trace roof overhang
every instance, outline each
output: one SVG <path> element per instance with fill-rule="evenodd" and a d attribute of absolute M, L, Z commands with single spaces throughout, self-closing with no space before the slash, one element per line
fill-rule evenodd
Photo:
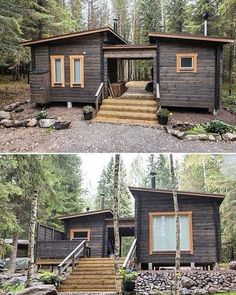
<path fill-rule="evenodd" d="M 103 209 L 105 210 L 100 210 L 84 212 L 76 214 L 72 214 L 68 215 L 59 216 L 58 219 L 63 220 L 76 218 L 88 216 L 102 214 L 109 213 L 113 215 L 113 211 L 110 209 Z"/>
<path fill-rule="evenodd" d="M 214 198 L 222 200 L 226 197 L 225 196 L 221 194 L 212 193 L 198 192 L 197 192 L 178 191 L 177 190 L 177 194 L 178 194 L 185 197 L 201 197 Z M 137 192 L 138 193 L 143 192 L 147 192 L 156 194 L 159 193 L 163 194 L 172 195 L 173 191 L 174 190 L 161 189 L 157 189 L 137 187 L 129 187 L 129 189 L 132 195 L 138 196 Z M 140 194 L 139 195 L 140 197 Z"/>
<path fill-rule="evenodd" d="M 29 46 L 46 43 L 56 41 L 58 41 L 71 38 L 86 36 L 88 35 L 100 33 L 107 32 L 112 34 L 122 41 L 123 43 L 128 44 L 128 42 L 124 39 L 117 33 L 109 27 L 105 27 L 107 28 L 102 28 L 98 29 L 83 31 L 60 35 L 45 38 L 34 40 L 30 40 L 21 42 L 20 44 L 24 46 Z"/>
<path fill-rule="evenodd" d="M 220 37 L 204 36 L 189 34 L 182 34 L 166 33 L 156 32 L 152 32 L 148 34 L 149 38 L 153 38 L 152 37 L 159 39 L 166 40 L 182 40 L 199 41 L 211 43 L 227 44 L 236 42 L 235 41 L 235 39 L 226 37 Z"/>

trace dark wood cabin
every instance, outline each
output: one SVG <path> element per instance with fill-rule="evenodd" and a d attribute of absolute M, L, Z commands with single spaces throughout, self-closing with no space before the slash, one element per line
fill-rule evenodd
<path fill-rule="evenodd" d="M 112 83 L 115 97 L 120 96 L 126 91 L 126 82 L 132 79 L 132 69 L 130 61 L 135 60 L 146 60 L 152 63 L 153 100 L 157 100 L 159 106 L 164 106 L 206 108 L 214 112 L 220 109 L 222 66 L 222 46 L 235 40 L 234 39 L 183 34 L 149 33 L 150 44 L 142 45 L 130 45 L 120 36 L 110 28 L 102 28 L 94 30 L 79 32 L 37 40 L 21 42 L 22 45 L 31 47 L 32 60 L 31 65 L 32 69 L 30 77 L 31 101 L 37 103 L 46 103 L 52 101 L 61 101 L 87 103 L 101 103 L 103 97 L 107 98 L 109 94 L 109 83 Z"/>
<path fill-rule="evenodd" d="M 137 239 L 137 259 L 143 269 L 148 268 L 164 266 L 174 266 L 175 260 L 175 221 L 173 199 L 173 195 L 171 190 L 164 190 L 144 188 L 132 188 L 131 186 L 130 191 L 135 199 L 135 236 Z M 181 235 L 180 239 L 181 249 L 181 266 L 188 266 L 195 263 L 195 266 L 211 266 L 219 262 L 220 256 L 221 241 L 220 236 L 220 222 L 219 207 L 225 196 L 214 194 L 204 193 L 184 192 L 178 191 L 178 202 L 180 214 L 180 219 Z"/>

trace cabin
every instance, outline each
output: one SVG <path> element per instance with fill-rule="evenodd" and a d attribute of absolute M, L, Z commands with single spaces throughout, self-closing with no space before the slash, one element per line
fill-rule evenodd
<path fill-rule="evenodd" d="M 57 101 L 95 104 L 97 112 L 100 105 L 109 97 L 116 99 L 127 98 L 134 100 L 133 107 L 128 106 L 128 101 L 123 101 L 123 107 L 128 107 L 126 111 L 133 111 L 138 104 L 140 99 L 156 102 L 155 108 L 162 106 L 170 107 L 205 108 L 215 113 L 219 110 L 221 103 L 222 53 L 224 45 L 234 42 L 234 39 L 184 34 L 175 34 L 154 32 L 149 34 L 149 44 L 135 45 L 130 44 L 120 36 L 115 31 L 108 27 L 40 39 L 22 42 L 21 45 L 31 47 L 31 66 L 30 81 L 31 101 L 40 104 Z M 151 83 L 149 89 L 145 88 L 146 83 L 134 83 L 134 65 L 131 61 L 142 60 L 149 66 L 150 72 L 148 79 Z M 111 109 L 107 105 L 100 114 L 106 116 Z M 115 108 L 116 111 L 122 112 L 122 109 Z"/>
<path fill-rule="evenodd" d="M 170 190 L 163 190 L 152 188 L 138 188 L 130 187 L 129 189 L 135 200 L 135 208 L 134 217 L 120 218 L 119 221 L 120 241 L 121 249 L 120 256 L 124 257 L 128 255 L 130 247 L 135 243 L 135 260 L 140 269 L 157 269 L 161 267 L 173 266 L 175 262 L 175 217 L 173 201 L 173 192 Z M 225 196 L 216 194 L 178 191 L 178 198 L 180 224 L 181 266 L 187 266 L 212 267 L 220 261 L 220 251 L 221 247 L 220 230 L 220 222 L 219 207 Z M 59 219 L 64 223 L 64 232 L 59 232 L 49 228 L 39 225 L 37 232 L 36 255 L 38 260 L 47 259 L 63 259 L 73 251 L 82 241 L 86 241 L 86 256 L 91 258 L 112 258 L 114 254 L 114 238 L 113 213 L 111 209 L 100 209 L 102 210 L 89 211 L 71 215 L 60 216 Z"/>

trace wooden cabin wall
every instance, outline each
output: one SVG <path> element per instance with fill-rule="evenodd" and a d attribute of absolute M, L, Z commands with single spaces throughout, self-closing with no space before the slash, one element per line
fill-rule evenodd
<path fill-rule="evenodd" d="M 165 106 L 192 107 L 203 108 L 214 108 L 215 96 L 215 46 L 203 46 L 192 43 L 183 43 L 163 42 L 160 42 L 160 86 L 161 104 Z M 176 53 L 198 53 L 197 64 L 197 73 L 176 73 Z"/>
<path fill-rule="evenodd" d="M 65 236 L 64 237 L 64 232 L 53 229 L 55 228 L 48 227 L 44 225 L 38 224 L 37 227 L 36 240 L 39 241 L 49 241 L 60 240 L 64 240 Z"/>
<path fill-rule="evenodd" d="M 193 245 L 193 254 L 181 254 L 181 264 L 188 265 L 192 262 L 203 265 L 213 264 L 213 263 L 218 262 L 218 255 L 220 244 L 220 233 L 219 228 L 220 224 L 219 217 L 219 205 L 218 201 L 216 208 L 213 199 L 200 197 L 184 197 L 180 195 L 178 197 L 180 211 L 192 211 L 192 223 Z M 158 194 L 158 197 L 152 193 L 146 192 L 142 192 L 142 197 L 135 197 L 135 211 L 136 237 L 138 237 L 137 253 L 138 263 L 155 263 L 161 265 L 174 265 L 175 258 L 175 254 L 158 254 L 149 255 L 149 212 L 174 212 L 172 195 L 168 196 L 165 194 Z"/>
<path fill-rule="evenodd" d="M 96 215 L 86 216 L 78 218 L 74 218 L 69 220 L 65 220 L 66 232 L 67 230 L 66 235 L 67 239 L 70 239 L 70 230 L 78 228 L 82 229 L 84 228 L 85 229 L 89 228 L 91 230 L 90 233 L 90 241 L 87 246 L 91 248 L 91 257 L 103 257 L 104 252 L 105 226 L 105 218 L 103 214 L 99 215 Z"/>

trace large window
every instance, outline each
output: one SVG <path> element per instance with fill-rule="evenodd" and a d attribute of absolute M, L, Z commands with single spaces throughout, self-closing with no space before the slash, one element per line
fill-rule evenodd
<path fill-rule="evenodd" d="M 184 72 L 191 72 L 196 73 L 197 71 L 197 54 L 195 53 L 177 53 L 176 56 L 176 69 L 177 73 Z"/>
<path fill-rule="evenodd" d="M 80 228 L 78 229 L 71 229 L 70 232 L 70 240 L 85 240 L 90 241 L 90 234 L 91 230 L 90 229 Z"/>
<path fill-rule="evenodd" d="M 150 254 L 156 253 L 167 252 L 171 252 L 175 251 L 176 247 L 176 232 L 175 213 L 155 213 L 149 213 L 150 233 L 149 250 Z M 192 236 L 192 212 L 179 212 L 180 226 L 180 247 L 181 251 L 186 252 L 193 253 Z"/>
<path fill-rule="evenodd" d="M 80 55 L 75 55 L 77 56 L 70 56 L 70 86 L 73 87 L 79 87 L 83 88 L 84 86 L 84 56 Z"/>
<path fill-rule="evenodd" d="M 57 56 L 51 56 L 51 83 L 52 87 L 65 87 L 64 69 L 64 56 L 59 55 Z"/>

